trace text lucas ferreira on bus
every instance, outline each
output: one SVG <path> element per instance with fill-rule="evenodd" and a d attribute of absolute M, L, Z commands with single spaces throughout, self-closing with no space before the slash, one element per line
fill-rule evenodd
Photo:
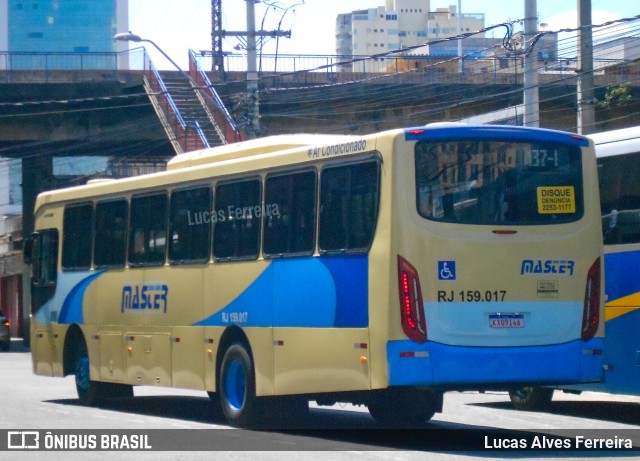
<path fill-rule="evenodd" d="M 190 226 L 195 225 L 199 225 L 236 220 L 247 220 L 255 218 L 258 219 L 262 217 L 273 218 L 280 218 L 281 216 L 279 204 L 275 203 L 273 204 L 266 204 L 250 206 L 237 207 L 233 205 L 229 205 L 226 209 L 198 211 L 191 212 L 191 210 L 187 210 L 187 219 Z"/>

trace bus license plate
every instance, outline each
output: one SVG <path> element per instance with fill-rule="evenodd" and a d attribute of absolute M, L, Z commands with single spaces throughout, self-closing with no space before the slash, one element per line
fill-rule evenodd
<path fill-rule="evenodd" d="M 491 328 L 524 328 L 524 318 L 523 314 L 489 314 L 489 324 Z"/>

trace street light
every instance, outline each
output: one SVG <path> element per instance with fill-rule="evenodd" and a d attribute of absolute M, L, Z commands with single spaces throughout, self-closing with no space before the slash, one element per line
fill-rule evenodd
<path fill-rule="evenodd" d="M 130 32 L 118 33 L 114 35 L 114 40 L 118 41 L 129 42 L 144 42 L 149 43 L 155 47 L 176 69 L 187 76 L 191 82 L 190 76 L 184 71 L 153 41 L 148 39 L 144 39 L 137 35 Z"/>
<path fill-rule="evenodd" d="M 144 39 L 137 35 L 130 32 L 120 33 L 114 35 L 114 40 L 128 42 L 145 42 L 149 43 L 155 47 L 187 80 L 194 90 L 201 89 L 195 80 L 176 63 L 154 42 L 148 39 Z M 185 121 L 184 131 L 185 129 L 185 137 L 187 137 L 188 130 L 198 129 L 195 121 Z"/>

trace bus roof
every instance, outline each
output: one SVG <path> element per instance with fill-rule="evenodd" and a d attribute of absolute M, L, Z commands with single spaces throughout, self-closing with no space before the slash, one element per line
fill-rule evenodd
<path fill-rule="evenodd" d="M 174 170 L 194 166 L 248 157 L 291 149 L 312 146 L 320 144 L 329 144 L 335 142 L 345 142 L 362 138 L 362 136 L 346 135 L 297 134 L 290 134 L 260 138 L 216 147 L 189 152 L 178 155 L 168 162 L 166 170 Z"/>
<path fill-rule="evenodd" d="M 609 131 L 588 135 L 593 140 L 596 147 L 596 152 L 598 157 L 605 157 L 640 152 L 640 126 L 633 127 Z"/>
<path fill-rule="evenodd" d="M 639 138 L 640 136 L 640 126 L 635 126 L 635 127 L 606 131 L 589 135 L 596 145 L 608 144 L 607 143 L 624 141 Z"/>
<path fill-rule="evenodd" d="M 148 190 L 157 186 L 203 179 L 202 169 L 210 167 L 221 167 L 226 172 L 234 170 L 233 164 L 251 165 L 248 169 L 263 168 L 281 164 L 304 163 L 304 161 L 314 161 L 316 157 L 308 155 L 308 149 L 324 147 L 329 149 L 348 145 L 353 150 L 344 154 L 358 154 L 366 152 L 365 148 L 375 149 L 375 140 L 380 133 L 369 135 L 338 135 L 298 134 L 267 137 L 181 154 L 170 160 L 165 171 L 118 179 L 106 179 L 90 180 L 87 184 L 42 192 L 38 196 L 35 206 L 37 211 L 43 204 L 69 200 L 80 200 L 84 198 Z M 280 160 L 274 161 L 272 156 L 282 156 Z M 366 139 L 374 141 L 367 147 Z M 399 134 L 402 130 L 394 130 Z M 336 158 L 331 155 L 326 158 Z"/>

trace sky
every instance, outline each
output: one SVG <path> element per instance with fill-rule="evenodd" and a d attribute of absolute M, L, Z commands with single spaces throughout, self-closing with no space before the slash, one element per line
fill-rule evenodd
<path fill-rule="evenodd" d="M 129 29 L 135 34 L 153 41 L 181 67 L 187 67 L 188 49 L 198 50 L 211 50 L 211 0 L 129 0 Z M 292 30 L 291 39 L 280 38 L 278 45 L 278 54 L 335 54 L 335 22 L 338 14 L 385 5 L 385 0 L 266 0 L 286 8 L 295 5 L 282 16 L 282 10 L 268 9 L 264 2 L 256 3 L 256 22 L 258 29 L 271 30 L 277 29 L 279 22 L 281 30 Z M 486 26 L 524 18 L 524 1 L 484 0 L 461 0 L 462 13 L 484 13 Z M 579 0 L 536 0 L 540 23 L 547 23 L 547 30 L 575 27 L 577 23 L 577 7 Z M 635 0 L 592 0 L 592 24 L 600 24 L 610 20 L 640 15 L 640 4 Z M 246 30 L 246 0 L 222 0 L 222 20 L 224 30 Z M 458 0 L 431 0 L 431 10 L 457 4 Z M 223 50 L 233 52 L 238 39 L 230 36 L 223 41 Z M 161 68 L 171 68 L 170 64 L 150 49 L 155 64 Z M 270 39 L 265 45 L 263 53 L 275 53 L 276 39 Z M 131 44 L 132 49 L 139 44 Z"/>

